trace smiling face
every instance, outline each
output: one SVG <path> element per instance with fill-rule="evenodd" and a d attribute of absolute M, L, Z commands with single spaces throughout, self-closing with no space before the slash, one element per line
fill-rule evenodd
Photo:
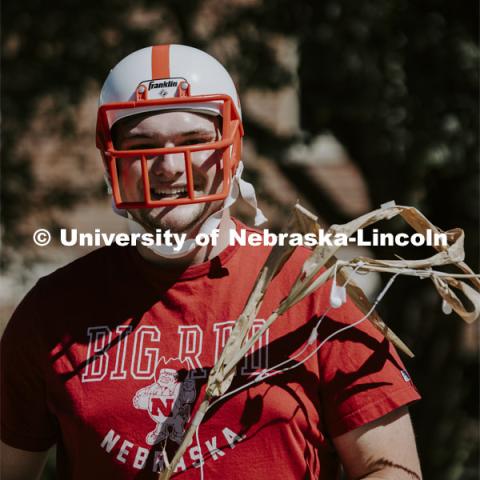
<path fill-rule="evenodd" d="M 153 112 L 123 119 L 116 124 L 112 130 L 112 137 L 117 150 L 125 150 L 173 147 L 214 142 L 220 138 L 218 123 L 218 117 L 183 111 L 170 111 L 166 112 Z M 134 219 L 150 232 L 158 228 L 175 232 L 192 232 L 202 224 L 206 217 L 220 208 L 222 201 L 145 209 L 133 209 L 129 211 Z M 152 200 L 170 199 L 186 197 L 187 181 L 184 157 L 182 153 L 147 157 L 147 162 L 151 196 Z M 192 152 L 192 170 L 196 196 L 215 193 L 221 190 L 223 177 L 220 153 L 214 150 Z M 124 201 L 141 201 L 144 197 L 140 159 L 124 158 L 117 161 L 121 194 Z"/>

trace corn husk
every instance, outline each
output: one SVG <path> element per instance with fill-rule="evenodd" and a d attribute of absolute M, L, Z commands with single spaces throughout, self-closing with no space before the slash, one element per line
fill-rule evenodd
<path fill-rule="evenodd" d="M 270 315 L 260 329 L 248 338 L 248 333 L 259 310 L 270 282 L 279 272 L 294 250 L 290 245 L 274 246 L 256 280 L 243 311 L 236 321 L 231 334 L 218 360 L 210 372 L 204 397 L 173 459 L 159 475 L 159 480 L 169 480 L 213 400 L 220 397 L 226 393 L 232 382 L 237 366 L 261 335 L 285 312 L 333 278 L 341 285 L 345 285 L 352 300 L 363 313 L 367 314 L 372 307 L 365 294 L 348 275 L 345 267 L 354 268 L 360 272 L 382 272 L 415 276 L 419 278 L 430 278 L 443 301 L 465 321 L 471 323 L 480 316 L 480 279 L 464 261 L 464 232 L 458 228 L 443 232 L 435 226 L 415 208 L 390 204 L 359 217 L 343 225 L 332 225 L 327 233 L 344 234 L 349 237 L 359 230 L 382 220 L 388 220 L 399 215 L 417 232 L 425 234 L 428 229 L 435 233 L 447 233 L 448 246 L 436 246 L 437 253 L 425 259 L 417 260 L 383 260 L 361 257 L 348 261 L 339 260 L 334 256 L 340 246 L 336 245 L 316 246 L 304 264 L 289 294 Z M 294 211 L 295 224 L 290 225 L 289 231 L 296 225 L 297 231 L 317 233 L 320 227 L 315 216 L 301 205 L 296 205 Z M 414 355 L 398 336 L 385 323 L 375 310 L 367 318 L 390 341 L 410 357 Z M 469 310 L 452 290 L 460 290 L 472 305 Z M 458 274 L 443 272 L 436 269 L 447 265 L 454 266 L 462 273 Z"/>

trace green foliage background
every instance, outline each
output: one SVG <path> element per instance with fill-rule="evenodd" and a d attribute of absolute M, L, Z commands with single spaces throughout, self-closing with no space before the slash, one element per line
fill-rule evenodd
<path fill-rule="evenodd" d="M 253 87 L 270 91 L 295 83 L 300 95 L 302 135 L 280 137 L 250 117 L 245 118 L 246 131 L 260 153 L 275 160 L 295 188 L 304 193 L 324 219 L 339 224 L 346 216 L 311 180 L 306 171 L 286 163 L 286 151 L 293 142 L 308 142 L 313 135 L 330 130 L 343 144 L 365 177 L 373 206 L 394 198 L 399 204 L 415 205 L 429 218 L 444 229 L 460 225 L 466 232 L 467 261 L 478 270 L 479 236 L 478 113 L 479 50 L 478 41 L 478 3 L 471 1 L 428 0 L 294 1 L 281 0 L 214 2 L 197 0 L 124 2 L 119 0 L 80 1 L 76 0 L 5 2 L 3 6 L 2 91 L 3 114 L 2 211 L 3 242 L 7 248 L 22 246 L 21 222 L 34 208 L 54 206 L 69 209 L 85 198 L 101 194 L 100 179 L 89 189 L 74 191 L 58 183 L 38 191 L 32 169 L 35 158 L 18 147 L 38 106 L 48 97 L 48 116 L 57 120 L 45 126 L 45 136 L 55 132 L 68 139 L 74 132 L 75 108 L 90 88 L 98 88 L 110 67 L 129 52 L 153 43 L 171 41 L 223 52 L 222 60 L 237 78 L 240 91 Z M 443 316 L 429 284 L 401 281 L 383 303 L 381 314 L 418 355 L 408 364 L 425 399 L 412 409 L 425 478 L 439 480 L 478 479 L 478 355 L 461 348 L 461 321 Z M 295 76 L 279 62 L 272 46 L 279 35 L 296 40 L 299 62 Z M 7 268 L 10 258 L 4 254 L 2 264 Z M 135 15 L 139 8 L 143 13 L 139 20 Z"/>

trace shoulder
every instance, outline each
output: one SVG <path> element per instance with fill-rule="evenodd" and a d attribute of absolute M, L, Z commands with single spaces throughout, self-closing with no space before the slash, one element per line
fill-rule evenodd
<path fill-rule="evenodd" d="M 43 291 L 52 289 L 57 290 L 66 291 L 70 289 L 82 289 L 95 288 L 98 284 L 103 282 L 106 276 L 111 274 L 123 264 L 123 259 L 125 258 L 124 247 L 112 246 L 98 249 L 83 256 L 39 279 L 35 288 Z"/>
<path fill-rule="evenodd" d="M 123 255 L 123 250 L 129 247 L 120 247 L 113 245 L 115 246 L 102 247 L 76 259 L 42 278 L 43 281 L 54 281 L 63 279 L 68 276 L 81 274 L 84 272 L 91 272 L 109 266 L 116 260 L 120 259 Z"/>
<path fill-rule="evenodd" d="M 5 335 L 14 328 L 24 331 L 41 329 L 54 321 L 54 317 L 58 318 L 64 316 L 69 317 L 74 309 L 82 308 L 87 304 L 91 303 L 105 290 L 106 278 L 115 274 L 115 269 L 119 268 L 125 255 L 120 247 L 105 247 L 87 254 L 45 276 L 40 278 L 25 296 L 16 308 L 6 328 Z"/>

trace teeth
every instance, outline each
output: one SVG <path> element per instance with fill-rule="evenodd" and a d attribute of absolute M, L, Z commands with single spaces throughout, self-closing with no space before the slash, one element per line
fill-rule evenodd
<path fill-rule="evenodd" d="M 176 197 L 178 198 L 187 195 L 187 191 L 186 187 L 170 188 L 172 187 L 168 188 L 151 188 L 151 193 L 152 197 L 163 197 L 161 198 L 170 197 Z"/>
<path fill-rule="evenodd" d="M 172 188 L 168 188 L 166 189 L 153 189 L 153 191 L 155 194 L 162 195 L 168 195 L 181 194 L 186 193 L 187 190 L 184 188 L 178 188 L 174 189 Z"/>

